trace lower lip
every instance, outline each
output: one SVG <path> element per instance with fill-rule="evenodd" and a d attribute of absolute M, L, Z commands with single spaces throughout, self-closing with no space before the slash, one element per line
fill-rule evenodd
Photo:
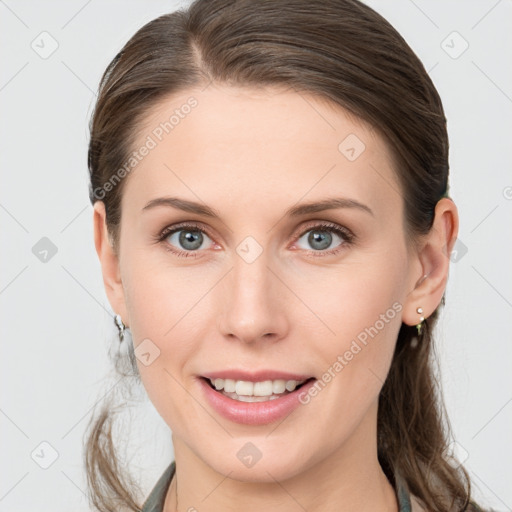
<path fill-rule="evenodd" d="M 242 424 L 253 425 L 262 425 L 271 423 L 287 416 L 300 405 L 299 396 L 302 392 L 307 392 L 310 387 L 314 385 L 317 379 L 313 379 L 307 382 L 298 389 L 277 399 L 261 402 L 241 402 L 225 396 L 211 387 L 205 378 L 199 378 L 200 384 L 207 400 L 214 410 L 229 420 Z"/>

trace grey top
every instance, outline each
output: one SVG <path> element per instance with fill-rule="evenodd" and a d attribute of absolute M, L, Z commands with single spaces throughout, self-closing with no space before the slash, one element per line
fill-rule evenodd
<path fill-rule="evenodd" d="M 163 512 L 163 508 L 167 491 L 170 485 L 173 476 L 175 472 L 175 461 L 173 461 L 167 468 L 161 476 L 145 501 L 141 512 Z M 400 512 L 413 512 L 420 509 L 411 508 L 411 497 L 407 486 L 405 482 L 398 474 L 395 479 L 395 488 Z"/>

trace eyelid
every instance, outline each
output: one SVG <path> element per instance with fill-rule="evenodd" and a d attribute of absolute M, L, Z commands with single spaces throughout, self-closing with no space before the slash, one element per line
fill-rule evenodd
<path fill-rule="evenodd" d="M 299 231 L 300 234 L 293 236 L 299 238 L 301 237 L 309 231 L 315 229 L 328 231 L 331 230 L 335 232 L 340 232 L 348 238 L 353 238 L 354 236 L 352 232 L 347 228 L 331 221 L 313 220 L 314 221 L 309 221 L 304 225 L 302 225 Z"/>
<path fill-rule="evenodd" d="M 208 227 L 199 221 L 184 221 L 179 223 L 166 226 L 160 232 L 158 236 L 164 238 L 177 231 L 188 228 L 190 229 L 194 229 L 205 232 L 211 239 L 212 237 Z"/>
<path fill-rule="evenodd" d="M 341 250 L 345 245 L 351 245 L 356 237 L 349 229 L 343 226 L 329 221 L 321 220 L 311 220 L 297 229 L 292 237 L 292 245 L 296 242 L 309 231 L 314 229 L 334 232 L 343 238 L 344 242 L 336 248 L 321 251 L 309 250 L 304 250 L 308 253 L 313 253 L 317 256 L 333 254 Z M 169 225 L 163 228 L 155 238 L 155 242 L 165 242 L 166 238 L 178 231 L 185 229 L 196 230 L 203 232 L 216 244 L 215 237 L 211 234 L 209 229 L 206 225 L 199 221 L 184 221 L 173 225 Z M 177 255 L 181 255 L 184 253 L 187 255 L 195 256 L 199 255 L 202 251 L 187 251 L 176 248 L 170 248 L 170 244 L 166 244 L 166 249 Z"/>
<path fill-rule="evenodd" d="M 355 243 L 356 237 L 352 231 L 344 226 L 338 224 L 330 221 L 318 220 L 312 220 L 300 228 L 300 234 L 293 237 L 293 244 L 294 244 L 307 233 L 314 230 L 321 231 L 333 232 L 343 240 L 343 243 L 333 248 L 329 249 L 316 251 L 312 249 L 307 250 L 301 249 L 305 252 L 314 256 L 325 256 L 334 255 Z"/>

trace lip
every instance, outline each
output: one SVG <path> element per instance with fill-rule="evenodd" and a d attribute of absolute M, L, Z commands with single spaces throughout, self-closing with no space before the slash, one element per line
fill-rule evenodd
<path fill-rule="evenodd" d="M 307 375 L 295 374 L 279 371 L 268 369 L 262 370 L 255 372 L 249 372 L 241 370 L 234 369 L 230 370 L 225 370 L 203 374 L 200 376 L 213 380 L 217 378 L 247 381 L 254 382 L 259 382 L 269 380 L 291 380 L 302 381 L 314 377 L 311 375 Z"/>
<path fill-rule="evenodd" d="M 314 385 L 317 379 L 312 377 L 299 388 L 288 394 L 284 395 L 280 398 L 263 402 L 240 402 L 225 396 L 211 387 L 207 378 L 201 377 L 198 380 L 205 398 L 214 411 L 231 421 L 241 424 L 250 425 L 265 425 L 276 421 L 287 416 L 295 409 L 301 405 L 299 398 L 299 394 L 306 392 L 310 387 Z M 258 379 L 262 378 L 258 375 Z"/>

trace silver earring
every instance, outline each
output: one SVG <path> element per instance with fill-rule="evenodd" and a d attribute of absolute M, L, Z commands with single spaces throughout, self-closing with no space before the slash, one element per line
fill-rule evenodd
<path fill-rule="evenodd" d="M 125 332 L 126 327 L 122 320 L 121 316 L 117 313 L 114 317 L 114 322 L 118 329 L 119 333 L 119 338 L 120 342 L 123 342 L 124 338 Z"/>

